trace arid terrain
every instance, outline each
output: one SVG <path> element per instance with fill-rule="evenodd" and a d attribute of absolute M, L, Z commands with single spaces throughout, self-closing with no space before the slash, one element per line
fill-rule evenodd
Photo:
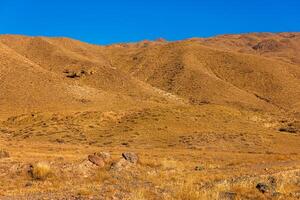
<path fill-rule="evenodd" d="M 103 46 L 89 44 L 66 38 L 32 37 L 16 35 L 0 35 L 0 199 L 62 199 L 165 200 L 178 199 L 182 200 L 211 199 L 229 200 L 240 199 L 300 199 L 300 33 L 253 33 L 237 35 L 222 35 L 210 38 L 195 38 L 172 42 L 161 40 Z"/>

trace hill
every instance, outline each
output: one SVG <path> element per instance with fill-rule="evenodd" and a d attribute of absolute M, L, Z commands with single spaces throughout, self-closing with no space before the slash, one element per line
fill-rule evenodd
<path fill-rule="evenodd" d="M 300 134 L 300 33 L 251 33 L 234 35 L 223 35 L 210 38 L 198 38 L 169 42 L 163 39 L 105 46 L 90 44 L 67 38 L 33 37 L 17 35 L 0 35 L 0 199 L 116 199 L 269 199 L 273 198 L 294 199 L 299 197 Z M 107 156 L 111 160 L 106 163 Z"/>
<path fill-rule="evenodd" d="M 2 58 L 6 63 L 1 64 L 13 69 L 1 69 L 7 73 L 11 73 L 4 76 L 14 76 L 6 79 L 5 83 L 10 83 L 10 79 L 25 78 L 16 73 L 22 73 L 36 85 L 41 85 L 38 79 L 45 81 L 45 77 L 36 73 L 43 73 L 49 79 L 56 79 L 54 84 L 50 84 L 42 89 L 35 89 L 32 93 L 37 92 L 52 91 L 54 86 L 61 87 L 55 89 L 58 94 L 60 90 L 67 91 L 66 85 L 80 87 L 88 87 L 80 90 L 102 91 L 143 97 L 154 95 L 153 90 L 159 89 L 185 99 L 192 104 L 199 104 L 207 102 L 223 105 L 231 105 L 254 109 L 271 110 L 278 108 L 290 111 L 299 112 L 300 85 L 299 81 L 300 73 L 298 59 L 299 33 L 282 33 L 280 34 L 258 34 L 219 36 L 215 38 L 203 39 L 193 39 L 184 41 L 172 42 L 159 41 L 155 42 L 143 42 L 135 44 L 104 46 L 91 45 L 65 38 L 52 38 L 3 35 L 0 40 L 2 49 L 5 53 Z M 23 69 L 14 68 L 17 61 L 25 66 L 30 66 L 33 72 L 22 72 Z M 14 99 L 23 98 L 25 94 L 18 93 L 17 89 Z M 62 98 L 73 98 L 72 95 L 64 94 Z M 22 84 L 24 90 L 27 84 Z M 51 92 L 46 93 L 51 96 Z"/>

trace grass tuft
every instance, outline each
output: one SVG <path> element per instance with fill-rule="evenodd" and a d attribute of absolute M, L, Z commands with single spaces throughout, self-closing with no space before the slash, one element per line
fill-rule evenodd
<path fill-rule="evenodd" d="M 51 168 L 49 164 L 43 162 L 39 162 L 34 165 L 33 166 L 31 172 L 32 178 L 36 180 L 44 180 L 49 176 L 51 172 Z"/>

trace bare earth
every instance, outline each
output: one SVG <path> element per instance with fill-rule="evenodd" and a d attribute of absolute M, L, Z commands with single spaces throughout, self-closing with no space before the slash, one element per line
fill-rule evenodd
<path fill-rule="evenodd" d="M 104 46 L 93 45 L 66 38 L 29 37 L 16 35 L 0 35 L 0 199 L 129 199 L 135 200 L 152 199 L 163 200 L 180 199 L 185 200 L 208 199 L 300 199 L 300 33 L 254 33 L 241 35 L 224 35 L 211 38 L 195 38 L 181 41 L 169 42 L 162 40 Z"/>

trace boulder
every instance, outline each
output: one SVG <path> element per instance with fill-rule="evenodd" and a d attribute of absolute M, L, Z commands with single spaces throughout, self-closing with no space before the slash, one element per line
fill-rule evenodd
<path fill-rule="evenodd" d="M 256 186 L 257 189 L 262 193 L 268 193 L 270 190 L 268 185 L 264 183 L 258 183 Z"/>
<path fill-rule="evenodd" d="M 31 182 L 27 182 L 25 185 L 25 187 L 30 187 L 34 184 Z"/>
<path fill-rule="evenodd" d="M 75 176 L 80 176 L 86 178 L 94 175 L 97 170 L 99 167 L 93 163 L 88 160 L 83 160 L 82 162 L 77 165 L 72 165 L 68 166 L 68 171 L 72 172 L 73 173 L 77 175 Z"/>
<path fill-rule="evenodd" d="M 104 168 L 105 164 L 104 160 L 100 157 L 96 155 L 89 155 L 88 158 L 89 161 L 95 165 L 97 165 L 97 166 L 102 168 L 103 166 Z"/>
<path fill-rule="evenodd" d="M 137 164 L 137 163 L 139 159 L 137 155 L 138 154 L 136 154 L 132 152 L 126 152 L 122 153 L 123 158 L 131 163 L 136 164 Z"/>
<path fill-rule="evenodd" d="M 71 78 L 77 78 L 81 76 L 81 74 L 73 71 L 72 72 L 68 72 L 66 76 L 66 77 Z"/>
<path fill-rule="evenodd" d="M 121 159 L 117 162 L 113 163 L 112 164 L 110 169 L 116 171 L 122 171 L 122 170 L 130 168 L 130 167 L 134 164 L 128 161 L 123 158 Z"/>
<path fill-rule="evenodd" d="M 296 133 L 297 131 L 297 129 L 293 127 L 289 126 L 287 127 L 282 127 L 278 130 L 281 132 Z"/>
<path fill-rule="evenodd" d="M 204 166 L 200 165 L 195 167 L 195 171 L 201 171 L 205 169 Z"/>
<path fill-rule="evenodd" d="M 103 160 L 107 165 L 107 163 L 111 163 L 112 162 L 112 158 L 110 154 L 111 153 L 105 152 L 96 152 L 98 153 L 94 153 L 94 155 L 99 157 L 103 159 Z"/>

